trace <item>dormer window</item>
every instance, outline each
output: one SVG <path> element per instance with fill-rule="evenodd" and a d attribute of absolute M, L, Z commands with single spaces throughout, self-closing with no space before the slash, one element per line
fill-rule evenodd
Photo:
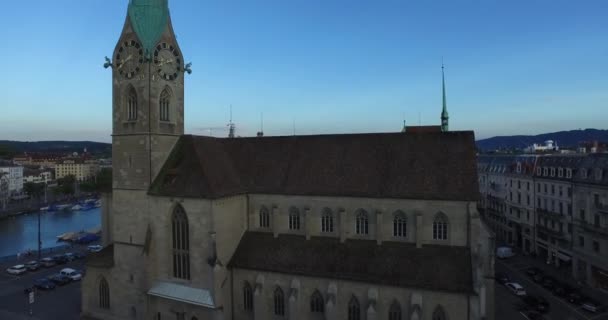
<path fill-rule="evenodd" d="M 572 169 L 568 169 L 570 168 L 566 169 L 566 178 L 572 178 Z"/>
<path fill-rule="evenodd" d="M 541 174 L 541 169 L 542 171 L 541 167 L 537 167 L 536 169 L 536 173 L 539 177 Z"/>
<path fill-rule="evenodd" d="M 547 176 L 548 174 L 548 169 L 549 168 L 545 167 L 543 169 L 543 176 Z"/>
<path fill-rule="evenodd" d="M 517 163 L 517 167 L 516 171 L 517 173 L 521 173 L 521 171 L 522 167 L 520 162 Z"/>
<path fill-rule="evenodd" d="M 596 168 L 595 171 L 595 179 L 597 180 L 601 180 L 603 175 L 603 170 L 600 168 Z"/>
<path fill-rule="evenodd" d="M 560 167 L 558 170 L 558 177 L 562 178 L 563 176 L 563 168 Z"/>
<path fill-rule="evenodd" d="M 588 173 L 586 168 L 582 168 L 581 171 L 581 176 L 584 180 L 585 179 L 588 177 Z"/>
<path fill-rule="evenodd" d="M 556 171 L 555 168 L 551 167 L 550 169 L 550 173 L 551 177 L 554 177 L 556 172 L 554 171 Z"/>

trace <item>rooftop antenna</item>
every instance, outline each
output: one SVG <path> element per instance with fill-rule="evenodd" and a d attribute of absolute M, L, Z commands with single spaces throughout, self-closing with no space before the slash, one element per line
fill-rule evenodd
<path fill-rule="evenodd" d="M 420 127 L 421 125 L 421 114 L 419 110 L 418 115 L 418 121 Z"/>
<path fill-rule="evenodd" d="M 235 125 L 232 121 L 232 105 L 230 105 L 230 120 L 228 124 L 229 129 L 229 133 L 228 137 L 230 138 L 234 138 L 235 136 Z"/>
<path fill-rule="evenodd" d="M 260 130 L 261 131 L 257 132 L 257 136 L 259 137 L 263 137 L 264 133 L 263 132 L 263 111 L 261 114 L 261 123 Z"/>
<path fill-rule="evenodd" d="M 293 122 L 293 134 L 295 137 L 296 133 L 296 121 L 294 117 Z"/>

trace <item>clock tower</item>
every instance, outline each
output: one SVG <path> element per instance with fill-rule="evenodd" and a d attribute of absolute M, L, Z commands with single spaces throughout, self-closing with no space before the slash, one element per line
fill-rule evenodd
<path fill-rule="evenodd" d="M 129 0 L 128 12 L 122 33 L 114 50 L 112 66 L 113 112 L 113 147 L 112 151 L 113 169 L 113 189 L 132 190 L 147 190 L 154 179 L 179 136 L 184 133 L 184 72 L 186 67 L 172 27 L 168 6 L 168 0 Z"/>

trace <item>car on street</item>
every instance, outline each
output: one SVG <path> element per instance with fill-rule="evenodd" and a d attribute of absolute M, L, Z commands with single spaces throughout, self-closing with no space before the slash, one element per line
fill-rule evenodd
<path fill-rule="evenodd" d="M 545 299 L 541 296 L 527 295 L 522 298 L 522 299 L 526 306 L 531 309 L 542 313 L 547 313 L 549 310 L 549 304 L 546 299 Z"/>
<path fill-rule="evenodd" d="M 20 275 L 25 273 L 26 271 L 27 273 L 27 269 L 25 265 L 19 264 L 21 265 L 16 265 L 8 268 L 7 267 L 6 272 L 13 275 Z"/>
<path fill-rule="evenodd" d="M 76 269 L 69 268 L 65 268 L 61 270 L 59 274 L 70 278 L 73 281 L 78 281 L 82 279 L 82 275 L 75 270 Z"/>
<path fill-rule="evenodd" d="M 90 253 L 91 252 L 95 253 L 100 251 L 104 248 L 100 245 L 91 245 L 87 247 L 87 249 Z"/>
<path fill-rule="evenodd" d="M 507 274 L 503 272 L 497 272 L 499 273 L 495 273 L 495 277 L 496 281 L 503 285 L 509 282 L 510 282 L 510 278 L 509 278 L 508 274 Z"/>
<path fill-rule="evenodd" d="M 40 260 L 41 265 L 45 267 L 45 268 L 49 268 L 54 266 L 56 265 L 55 261 L 51 258 L 49 257 L 47 257 Z"/>
<path fill-rule="evenodd" d="M 25 265 L 28 271 L 37 271 L 40 267 L 40 266 L 37 261 L 30 261 L 26 263 L 25 264 Z"/>
<path fill-rule="evenodd" d="M 67 284 L 71 282 L 71 278 L 68 277 L 60 274 L 55 274 L 50 276 L 49 275 L 48 280 L 49 280 L 60 286 L 62 286 Z"/>
<path fill-rule="evenodd" d="M 526 274 L 532 277 L 539 273 L 543 273 L 542 272 L 539 268 L 533 267 L 526 269 Z"/>
<path fill-rule="evenodd" d="M 520 296 L 524 296 L 526 295 L 526 291 L 525 290 L 520 284 L 513 282 L 509 282 L 504 285 L 508 288 L 508 289 L 516 295 Z"/>
<path fill-rule="evenodd" d="M 598 312 L 603 311 L 604 308 L 596 301 L 589 299 L 587 299 L 582 302 L 581 307 L 585 310 L 593 313 L 597 313 Z"/>
<path fill-rule="evenodd" d="M 53 261 L 58 265 L 62 264 L 66 264 L 68 261 L 68 259 L 63 255 L 56 255 L 52 257 Z"/>
<path fill-rule="evenodd" d="M 76 259 L 84 259 L 86 257 L 86 253 L 84 252 L 76 252 L 73 254 Z"/>
<path fill-rule="evenodd" d="M 51 290 L 55 288 L 56 287 L 55 283 L 45 278 L 41 278 L 34 281 L 34 286 L 39 289 L 44 290 Z"/>

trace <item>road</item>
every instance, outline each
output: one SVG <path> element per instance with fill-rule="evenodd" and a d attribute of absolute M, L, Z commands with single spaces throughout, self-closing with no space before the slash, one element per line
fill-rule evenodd
<path fill-rule="evenodd" d="M 46 277 L 59 272 L 62 269 L 67 267 L 82 270 L 84 269 L 84 260 L 75 260 L 64 265 L 60 265 L 50 268 L 42 268 L 37 271 L 32 272 L 28 272 L 20 276 L 16 276 L 8 274 L 4 271 L 10 265 L 5 263 L 1 265 L 2 271 L 0 274 L 0 319 L 22 319 L 18 316 L 29 316 L 30 307 L 28 297 L 24 292 L 25 288 L 31 286 L 35 279 Z M 81 307 L 81 282 L 77 281 L 68 284 L 64 286 L 59 286 L 55 289 L 50 291 L 37 291 L 35 298 L 35 302 L 32 306 L 32 316 L 28 319 L 43 320 L 53 320 L 57 319 L 74 320 L 79 319 Z"/>
<path fill-rule="evenodd" d="M 510 259 L 508 260 L 496 260 L 495 268 L 497 272 L 504 272 L 508 274 L 512 282 L 516 282 L 522 285 L 529 295 L 530 294 L 544 297 L 550 304 L 550 309 L 545 318 L 551 320 L 608 320 L 608 312 L 596 314 L 585 311 L 580 306 L 571 304 L 564 300 L 556 296 L 535 282 L 525 274 L 525 270 L 531 267 L 531 266 L 516 259 Z M 495 291 L 496 313 L 496 320 L 528 319 L 527 317 L 519 311 L 521 304 L 521 299 L 510 292 L 502 285 L 497 282 Z"/>

